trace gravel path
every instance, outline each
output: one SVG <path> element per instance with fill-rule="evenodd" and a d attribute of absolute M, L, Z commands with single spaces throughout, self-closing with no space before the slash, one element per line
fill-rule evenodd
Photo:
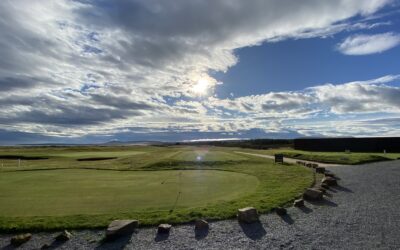
<path fill-rule="evenodd" d="M 196 236 L 192 225 L 175 226 L 168 237 L 156 237 L 156 228 L 139 229 L 137 233 L 113 243 L 101 244 L 99 242 L 103 235 L 103 231 L 73 231 L 74 235 L 73 239 L 63 245 L 52 245 L 58 249 L 249 249 L 394 249 L 400 249 L 400 161 L 387 162 L 355 166 L 338 166 L 330 169 L 341 178 L 340 186 L 329 191 L 324 202 L 312 204 L 306 203 L 305 209 L 292 208 L 288 209 L 289 216 L 282 218 L 274 214 L 262 215 L 259 224 L 245 225 L 239 225 L 236 220 L 229 220 L 210 223 L 210 231 L 206 234 Z M 51 244 L 55 234 L 43 233 L 41 234 L 34 234 L 32 239 L 19 249 L 36 249 L 46 243 Z M 8 245 L 11 235 L 1 235 L 0 240 L 0 249 L 13 249 Z"/>
<path fill-rule="evenodd" d="M 333 164 L 317 162 L 313 161 L 296 159 L 294 158 L 284 157 L 284 161 L 289 163 L 293 163 L 294 164 L 298 162 L 296 161 L 300 161 L 308 163 L 312 163 L 317 164 L 322 167 L 327 167 L 342 166 L 339 164 Z M 255 156 L 270 159 L 275 159 L 275 156 L 271 155 L 261 154 L 251 153 L 236 151 L 234 152 L 236 153 Z"/>

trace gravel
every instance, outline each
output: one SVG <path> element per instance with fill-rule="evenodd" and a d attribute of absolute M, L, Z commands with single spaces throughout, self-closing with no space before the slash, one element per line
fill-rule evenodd
<path fill-rule="evenodd" d="M 101 243 L 104 234 L 103 230 L 94 230 L 72 231 L 74 235 L 71 240 L 62 244 L 52 242 L 57 233 L 34 233 L 32 239 L 27 243 L 23 245 L 18 249 L 38 249 L 45 244 L 49 244 L 51 249 L 197 249 L 341 249 L 400 249 L 400 160 L 381 163 L 353 166 L 339 166 L 327 168 L 341 178 L 338 186 L 328 191 L 323 202 L 315 203 L 305 202 L 306 208 L 288 208 L 288 215 L 281 217 L 273 213 L 261 216 L 260 223 L 248 225 L 241 225 L 235 220 L 227 220 L 210 223 L 210 228 L 208 232 L 194 232 L 194 225 L 185 225 L 173 227 L 169 235 L 163 235 L 157 236 L 155 227 L 151 228 L 142 228 L 132 235 L 110 243 Z M 0 249 L 13 249 L 9 244 L 12 235 L 0 235 Z"/>

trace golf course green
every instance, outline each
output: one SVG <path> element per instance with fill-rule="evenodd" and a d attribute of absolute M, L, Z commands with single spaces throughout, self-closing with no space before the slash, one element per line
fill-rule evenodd
<path fill-rule="evenodd" d="M 208 170 L 166 171 L 125 171 L 69 169 L 65 170 L 20 171 L 4 173 L 0 176 L 0 216 L 51 216 L 121 212 L 126 212 L 133 209 L 150 209 L 154 208 L 170 210 L 176 207 L 189 207 L 202 206 L 222 201 L 229 201 L 255 191 L 259 182 L 255 176 L 233 172 Z"/>
<path fill-rule="evenodd" d="M 212 219 L 223 219 L 235 217 L 238 208 L 250 206 L 256 207 L 260 212 L 267 212 L 276 207 L 284 205 L 301 195 L 303 191 L 313 183 L 314 177 L 312 170 L 297 165 L 276 164 L 271 160 L 263 158 L 235 153 L 237 148 L 176 146 L 161 147 L 148 146 L 83 146 L 79 147 L 0 147 L 0 231 L 49 230 L 72 228 L 86 228 L 105 227 L 111 220 L 131 218 L 140 220 L 141 225 L 152 225 L 163 222 L 172 223 L 182 223 L 201 218 Z"/>

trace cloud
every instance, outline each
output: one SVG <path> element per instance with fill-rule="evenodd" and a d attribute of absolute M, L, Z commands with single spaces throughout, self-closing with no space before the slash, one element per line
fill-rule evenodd
<path fill-rule="evenodd" d="M 399 74 L 396 76 L 390 75 L 387 76 L 367 81 L 352 82 L 338 85 L 328 84 L 315 87 L 309 89 L 315 96 L 319 106 L 327 108 L 329 112 L 336 114 L 357 113 L 392 112 L 396 113 L 400 112 L 400 101 L 398 97 L 400 94 L 400 87 L 386 85 L 385 83 L 397 82 L 400 78 Z"/>
<path fill-rule="evenodd" d="M 400 35 L 396 33 L 387 32 L 389 33 L 376 34 L 374 35 L 356 35 L 348 37 L 341 43 L 337 45 L 338 50 L 342 53 L 346 55 L 368 55 L 372 54 L 381 53 L 397 46 L 400 44 Z"/>
<path fill-rule="evenodd" d="M 230 133 L 255 129 L 266 131 L 292 131 L 285 128 L 287 119 L 303 119 L 325 112 L 339 113 L 344 111 L 365 112 L 379 109 L 397 111 L 387 106 L 379 106 L 370 100 L 368 105 L 352 108 L 348 98 L 346 107 L 334 107 L 331 101 L 334 97 L 322 93 L 330 86 L 318 89 L 290 92 L 269 93 L 232 99 L 220 99 L 216 97 L 200 97 L 194 93 L 193 88 L 201 78 L 208 79 L 210 96 L 218 83 L 208 72 L 226 71 L 238 62 L 235 49 L 291 38 L 304 38 L 328 36 L 344 30 L 368 29 L 382 23 L 371 23 L 364 19 L 392 2 L 388 0 L 302 0 L 296 1 L 284 0 L 218 1 L 210 0 L 198 1 L 176 0 L 172 3 L 160 0 L 136 0 L 100 1 L 88 0 L 31 1 L 15 0 L 11 1 L 0 1 L 0 69 L 0 129 L 22 133 L 69 137 L 97 135 L 101 136 L 128 133 L 195 131 L 218 133 Z M 382 98 L 397 94 L 395 86 L 365 86 L 360 83 L 359 92 L 379 92 Z M 391 98 L 390 106 L 397 107 L 396 98 Z"/>

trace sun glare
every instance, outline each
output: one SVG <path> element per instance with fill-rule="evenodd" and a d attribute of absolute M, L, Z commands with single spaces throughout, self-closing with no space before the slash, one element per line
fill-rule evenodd
<path fill-rule="evenodd" d="M 207 93 L 210 86 L 210 83 L 207 79 L 203 78 L 202 78 L 197 81 L 197 82 L 193 87 L 192 89 L 195 94 L 201 95 L 205 95 Z"/>

